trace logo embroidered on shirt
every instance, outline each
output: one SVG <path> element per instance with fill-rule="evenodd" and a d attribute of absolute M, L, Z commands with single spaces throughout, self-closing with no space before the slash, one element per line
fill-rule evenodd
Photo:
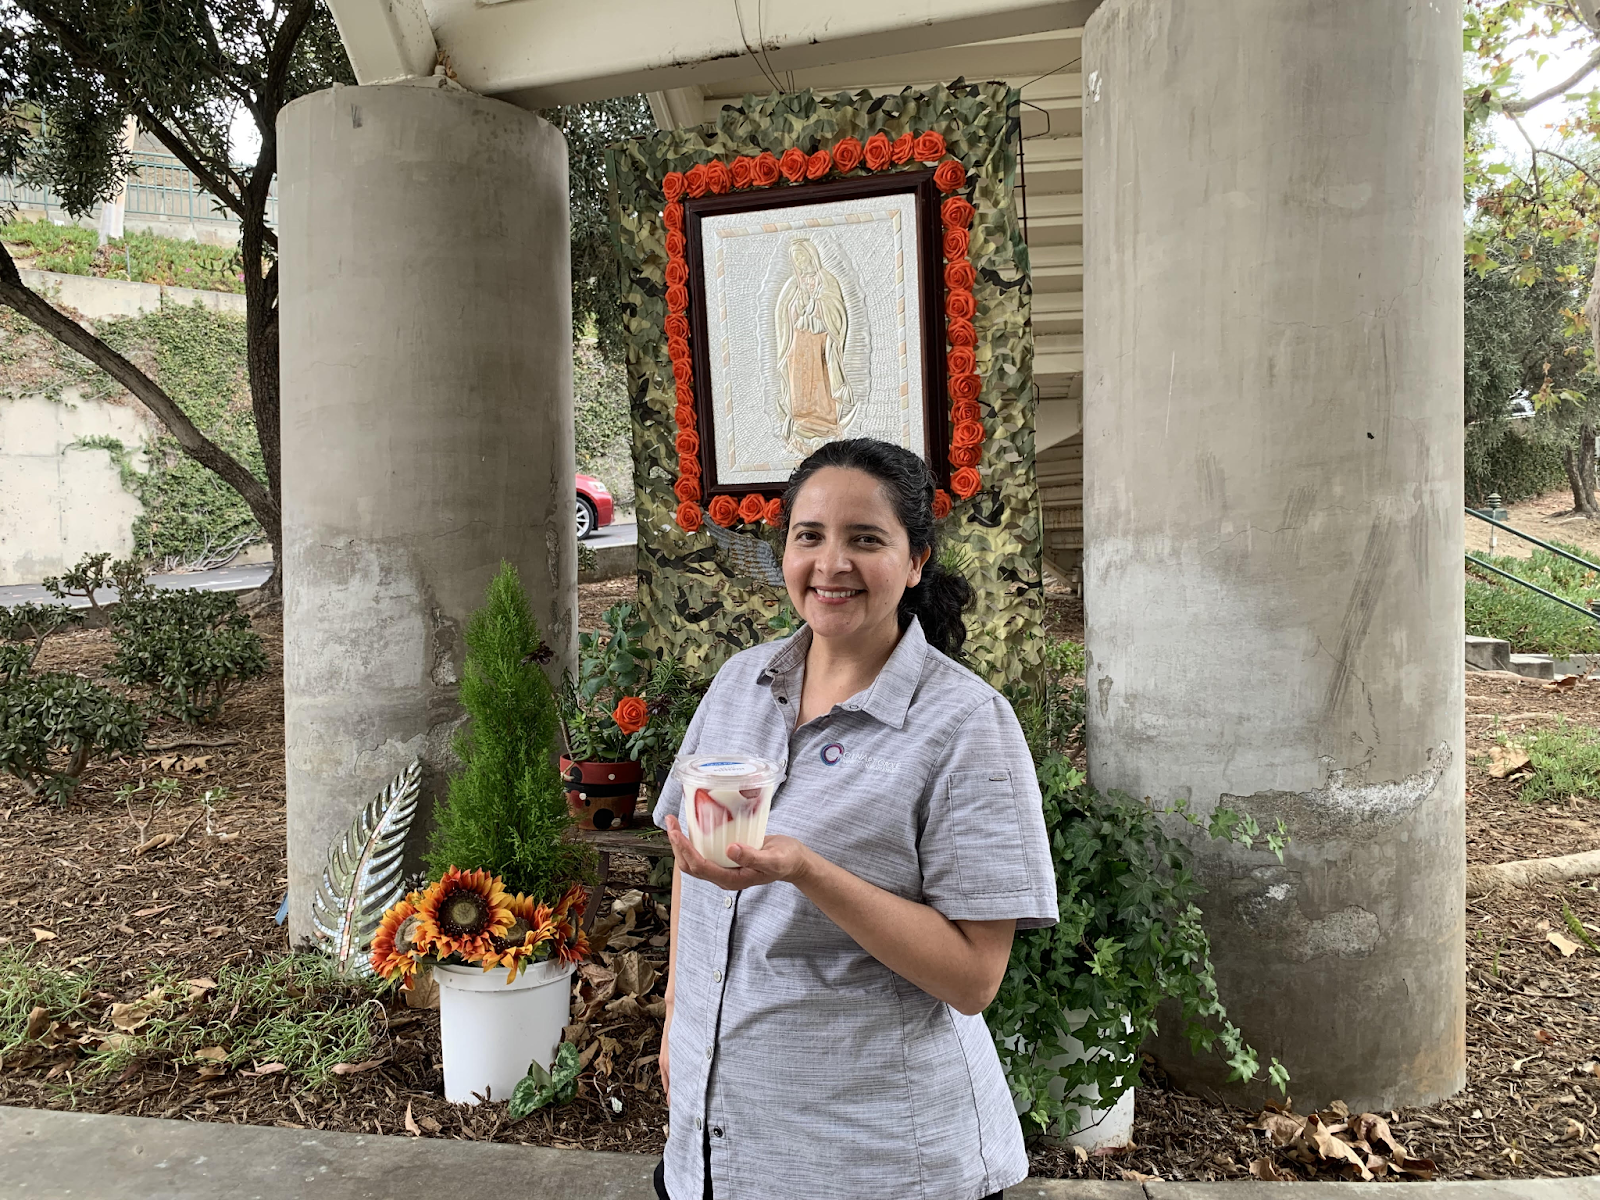
<path fill-rule="evenodd" d="M 903 768 L 900 762 L 858 752 L 846 751 L 842 743 L 834 742 L 822 746 L 820 753 L 821 760 L 827 765 L 832 766 L 847 760 L 852 764 L 870 767 L 892 773 L 898 772 Z"/>
<path fill-rule="evenodd" d="M 820 755 L 823 762 L 828 765 L 836 765 L 842 758 L 844 754 L 844 749 L 841 743 L 835 742 L 824 745 L 821 750 Z"/>

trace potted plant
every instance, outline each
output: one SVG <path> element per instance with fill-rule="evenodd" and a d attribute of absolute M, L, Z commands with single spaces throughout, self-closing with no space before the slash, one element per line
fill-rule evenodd
<path fill-rule="evenodd" d="M 649 674 L 651 657 L 641 641 L 647 629 L 632 605 L 624 604 L 610 607 L 603 616 L 604 632 L 579 634 L 577 676 L 568 673 L 563 679 L 561 715 L 567 749 L 559 764 L 573 818 L 582 829 L 628 828 L 632 824 L 643 770 L 636 751 L 630 754 L 630 740 L 645 729 L 650 721 L 647 702 L 640 693 Z"/>
<path fill-rule="evenodd" d="M 468 622 L 460 698 L 470 720 L 453 744 L 461 764 L 439 806 L 427 862 L 432 884 L 388 909 L 373 947 L 373 966 L 383 977 L 410 982 L 419 967 L 429 967 L 438 984 L 448 1101 L 470 1103 L 477 1097 L 507 1098 L 533 1062 L 548 1071 L 570 1013 L 570 974 L 588 950 L 581 928 L 582 882 L 593 874 L 593 850 L 564 838 L 572 823 L 556 762 L 559 722 L 556 694 L 539 664 L 549 661 L 514 567 L 504 564 L 488 591 L 487 602 Z"/>

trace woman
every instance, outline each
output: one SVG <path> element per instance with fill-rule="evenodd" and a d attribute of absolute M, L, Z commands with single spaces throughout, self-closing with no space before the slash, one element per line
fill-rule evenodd
<path fill-rule="evenodd" d="M 719 672 L 684 739 L 684 753 L 738 751 L 784 765 L 763 848 L 731 847 L 732 870 L 697 855 L 678 824 L 682 788 L 666 784 L 654 814 L 676 852 L 666 1027 L 660 1061 L 671 1107 L 670 1135 L 656 1187 L 666 1200 L 902 1200 L 978 1200 L 1024 1179 L 1028 1165 L 1014 1105 L 981 1013 L 1003 979 L 1014 930 L 1054 924 L 1056 893 L 1036 778 L 1021 730 L 1003 697 L 947 656 L 960 651 L 972 588 L 934 562 L 933 479 L 920 457 L 883 441 L 856 439 L 826 444 L 797 467 L 786 492 L 786 590 L 806 625 L 791 637 L 737 654 Z"/>

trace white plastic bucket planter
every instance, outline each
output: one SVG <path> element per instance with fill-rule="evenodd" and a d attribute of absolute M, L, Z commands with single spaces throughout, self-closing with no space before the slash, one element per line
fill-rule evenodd
<path fill-rule="evenodd" d="M 547 960 L 530 966 L 508 985 L 505 967 L 485 972 L 481 968 L 438 965 L 433 970 L 439 991 L 446 1101 L 475 1105 L 481 1098 L 508 1101 L 516 1084 L 526 1075 L 531 1061 L 550 1069 L 571 1010 L 571 965 Z"/>
<path fill-rule="evenodd" d="M 1061 1139 L 1068 1145 L 1080 1147 L 1088 1151 L 1122 1148 L 1128 1145 L 1132 1139 L 1135 1098 L 1135 1089 L 1129 1088 L 1111 1108 L 1098 1108 L 1099 1092 L 1095 1085 L 1077 1088 L 1067 1106 L 1077 1114 L 1077 1130 Z M 1043 1064 L 1052 1070 L 1088 1058 L 1085 1048 L 1071 1032 L 1061 1031 L 1059 1035 L 1060 1054 L 1051 1057 Z M 1085 1009 L 1066 1013 L 1069 1029 L 1074 1032 L 1084 1024 L 1090 1014 Z M 1058 1077 L 1048 1085 L 1052 1099 L 1062 1100 L 1066 1082 Z M 1128 1073 L 1137 1075 L 1137 1061 L 1131 1058 L 1128 1062 Z M 1025 1110 L 1019 1101 L 1019 1113 Z M 1131 1030 L 1131 1022 L 1124 1025 Z"/>

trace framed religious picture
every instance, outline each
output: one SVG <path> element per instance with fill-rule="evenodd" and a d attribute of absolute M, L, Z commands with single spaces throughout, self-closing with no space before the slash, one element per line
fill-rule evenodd
<path fill-rule="evenodd" d="M 682 202 L 701 495 L 708 504 L 718 495 L 777 497 L 796 465 L 825 442 L 864 435 L 914 449 L 932 465 L 941 486 L 949 486 L 945 318 L 939 191 L 930 168 L 766 191 L 704 195 Z"/>

